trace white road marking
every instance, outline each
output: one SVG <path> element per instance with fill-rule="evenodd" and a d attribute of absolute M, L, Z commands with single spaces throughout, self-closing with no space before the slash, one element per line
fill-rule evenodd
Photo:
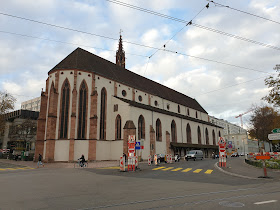
<path fill-rule="evenodd" d="M 265 201 L 253 203 L 257 205 L 270 203 L 275 202 L 277 202 L 277 200 L 272 200 L 268 201 Z"/>

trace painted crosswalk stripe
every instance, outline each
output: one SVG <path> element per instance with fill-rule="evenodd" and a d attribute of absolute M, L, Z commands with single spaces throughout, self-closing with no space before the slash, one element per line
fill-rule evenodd
<path fill-rule="evenodd" d="M 153 170 L 157 170 L 165 168 L 166 167 L 159 167 L 152 169 Z"/>
<path fill-rule="evenodd" d="M 15 168 L 18 169 L 25 170 L 30 168 Z"/>
<path fill-rule="evenodd" d="M 277 202 L 277 200 L 272 200 L 268 201 L 265 201 L 253 203 L 257 205 L 270 203 L 275 202 Z"/>
<path fill-rule="evenodd" d="M 18 170 L 15 168 L 7 168 L 5 169 L 12 170 Z"/>
<path fill-rule="evenodd" d="M 170 171 L 178 171 L 184 168 L 177 168 Z"/>
<path fill-rule="evenodd" d="M 181 171 L 183 172 L 187 172 L 192 170 L 192 168 L 188 168 L 184 170 Z"/>
<path fill-rule="evenodd" d="M 196 169 L 196 170 L 192 172 L 194 173 L 198 173 L 202 171 L 202 169 Z"/>
<path fill-rule="evenodd" d="M 175 168 L 173 167 L 169 167 L 161 170 L 165 171 Z"/>
<path fill-rule="evenodd" d="M 7 169 L 0 168 L 0 170 L 4 171 L 5 170 Z"/>
<path fill-rule="evenodd" d="M 212 170 L 208 170 L 204 173 L 206 174 L 210 174 L 214 171 Z"/>

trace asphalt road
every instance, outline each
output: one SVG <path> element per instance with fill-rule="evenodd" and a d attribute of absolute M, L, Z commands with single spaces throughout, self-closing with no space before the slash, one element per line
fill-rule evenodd
<path fill-rule="evenodd" d="M 112 168 L 102 169 L 48 169 L 50 168 L 6 170 L 0 171 L 0 209 L 116 209 L 226 209 L 236 207 L 240 207 L 246 209 L 279 209 L 280 205 L 279 201 L 280 195 L 280 183 L 272 180 L 252 180 L 229 176 L 215 169 L 213 165 L 216 161 L 211 159 L 200 161 L 180 161 L 179 163 L 167 164 L 162 164 L 156 167 L 143 164 L 140 165 L 141 170 L 134 172 L 121 172 L 117 169 Z M 13 165 L 6 165 L 5 168 L 13 168 Z"/>

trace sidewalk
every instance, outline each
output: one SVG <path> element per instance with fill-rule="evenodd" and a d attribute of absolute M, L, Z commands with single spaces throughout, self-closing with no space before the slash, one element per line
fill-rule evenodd
<path fill-rule="evenodd" d="M 88 168 L 93 168 L 108 167 L 117 166 L 119 165 L 119 161 L 95 161 L 93 162 L 89 162 L 88 164 Z M 37 168 L 37 162 L 29 161 L 19 161 L 3 159 L 0 159 L 0 163 L 11 164 L 22 166 Z M 44 167 L 47 168 L 74 168 L 74 163 L 65 163 L 57 162 L 55 163 L 44 163 Z M 41 165 L 40 167 L 42 167 Z"/>
<path fill-rule="evenodd" d="M 223 170 L 223 172 L 224 172 L 230 175 L 237 176 L 245 178 L 258 179 L 258 177 L 263 176 L 264 176 L 264 172 L 263 168 L 258 168 L 245 163 L 245 158 L 243 157 L 228 157 L 227 160 L 226 167 L 219 168 Z M 274 180 L 280 180 L 280 170 L 271 169 L 267 169 L 267 175 Z"/>

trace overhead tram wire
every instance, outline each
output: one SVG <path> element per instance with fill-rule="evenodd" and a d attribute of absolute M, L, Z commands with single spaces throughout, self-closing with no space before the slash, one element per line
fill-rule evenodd
<path fill-rule="evenodd" d="M 211 28 L 194 23 L 192 24 L 195 28 L 196 27 L 206 30 L 223 35 L 237 39 L 248 42 L 259 45 L 265 47 L 270 48 L 276 50 L 280 50 L 280 47 L 275 46 L 267 44 L 253 40 L 239 36 L 235 35 L 225 32 L 221 31 Z"/>
<path fill-rule="evenodd" d="M 275 46 L 267 44 L 257 41 L 253 40 L 243 37 L 232 34 L 214 29 L 201 25 L 194 23 L 191 22 L 193 24 L 188 24 L 190 25 L 214 32 L 223 35 L 231 37 L 239 40 L 246 41 L 250 43 L 270 48 L 276 50 L 280 50 L 280 47 Z M 143 12 L 158 16 L 164 18 L 174 21 L 187 24 L 190 23 L 190 22 L 184 20 L 170 16 L 160 13 L 146 9 L 129 4 L 116 0 L 106 0 L 106 1 L 120 5 L 126 7 L 130 8 Z M 214 2 L 212 1 L 211 1 L 212 3 Z"/>
<path fill-rule="evenodd" d="M 266 76 L 264 77 L 260 77 L 255 79 L 249 80 L 242 82 L 231 85 L 218 89 L 210 91 L 197 95 L 197 97 L 207 94 L 218 91 L 233 87 L 238 86 L 242 84 L 245 84 L 251 82 L 257 81 L 257 80 L 265 78 Z M 273 74 L 275 74 L 274 72 Z"/>
<path fill-rule="evenodd" d="M 56 40 L 44 38 L 34 36 L 23 34 L 22 34 L 11 32 L 4 31 L 0 30 L 0 33 L 3 33 L 13 35 L 29 38 L 37 39 L 46 41 L 55 42 L 61 44 L 71 45 L 84 47 L 96 49 L 110 51 L 115 52 L 115 50 L 111 50 L 97 47 L 87 45 L 83 45 L 74 43 L 67 42 Z M 147 57 L 149 56 L 142 55 L 126 52 L 126 54 L 137 56 L 143 57 Z"/>
<path fill-rule="evenodd" d="M 167 50 L 163 50 L 159 48 L 145 45 L 128 41 L 123 40 L 123 43 L 126 43 L 142 47 L 153 49 L 158 49 L 167 52 L 171 53 L 178 54 L 194 58 L 207 61 L 216 63 L 229 66 L 238 68 L 243 69 L 269 74 L 269 72 L 267 72 L 250 68 L 246 67 L 238 66 L 239 65 L 230 64 L 214 60 L 196 56 L 193 56 L 188 54 L 182 53 L 175 51 Z M 94 36 L 100 37 L 106 39 L 114 40 L 118 41 L 118 39 L 102 35 L 91 33 L 75 29 L 65 27 L 52 24 L 34 20 L 17 16 L 4 13 L 1 13 L 0 11 L 0 15 L 7 15 L 7 16 L 19 19 L 21 19 L 33 22 L 50 26 L 67 30 L 81 33 Z"/>
<path fill-rule="evenodd" d="M 189 25 L 191 25 L 193 20 L 206 8 L 208 9 L 209 7 L 209 3 L 201 9 L 188 23 L 177 32 L 160 48 L 164 47 L 162 48 L 166 49 L 165 48 L 169 41 L 170 42 L 176 35 L 177 37 L 177 34 L 181 32 L 183 29 Z M 156 54 L 159 50 L 157 50 L 150 56 L 148 57 L 150 58 Z"/>
<path fill-rule="evenodd" d="M 218 3 L 213 1 L 207 0 L 208 1 L 212 3 L 216 6 L 224 7 L 232 10 L 237 11 L 241 13 L 242 13 L 256 17 L 261 19 L 275 23 L 280 25 L 280 22 L 270 19 L 257 15 L 255 15 L 255 14 L 240 10 L 229 6 Z"/>
<path fill-rule="evenodd" d="M 204 9 L 209 7 L 209 3 L 204 7 L 193 17 L 191 21 L 190 21 L 183 27 L 170 38 L 161 48 L 156 50 L 153 54 L 148 57 L 149 58 L 148 60 L 144 74 L 144 76 L 147 70 L 148 66 L 148 65 L 150 61 L 150 60 L 159 50 L 163 48 L 164 50 L 166 46 L 178 33 L 179 33 L 186 27 L 190 24 L 192 23 L 192 22 Z"/>

